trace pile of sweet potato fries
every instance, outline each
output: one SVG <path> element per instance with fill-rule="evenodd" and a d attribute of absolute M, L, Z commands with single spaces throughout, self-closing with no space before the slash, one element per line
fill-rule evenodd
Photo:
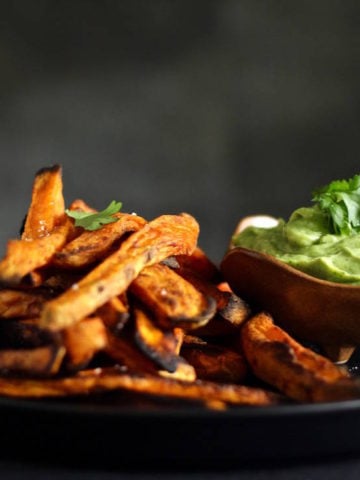
<path fill-rule="evenodd" d="M 76 396 L 109 391 L 127 391 L 139 395 L 195 402 L 210 408 L 223 409 L 237 405 L 266 405 L 290 402 L 330 401 L 360 398 L 359 382 L 326 358 L 301 345 L 276 325 L 271 317 L 263 312 L 253 314 L 249 305 L 231 291 L 218 269 L 198 245 L 199 225 L 190 214 L 162 215 L 149 221 L 135 214 L 115 213 L 111 222 L 91 231 L 76 225 L 69 212 L 97 212 L 82 200 L 74 200 L 67 210 L 64 201 L 61 166 L 41 169 L 35 176 L 30 204 L 19 239 L 10 240 L 0 266 L 0 395 L 18 397 L 53 397 Z"/>

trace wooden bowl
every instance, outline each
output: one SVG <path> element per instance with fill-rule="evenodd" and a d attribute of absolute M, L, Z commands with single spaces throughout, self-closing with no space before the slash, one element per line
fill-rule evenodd
<path fill-rule="evenodd" d="M 224 276 L 233 290 L 256 308 L 263 309 L 272 315 L 276 323 L 283 327 L 288 333 L 299 339 L 319 345 L 327 356 L 337 362 L 344 362 L 349 359 L 356 346 L 360 345 L 360 287 L 321 280 L 304 273 L 284 263 L 272 256 L 241 247 L 230 246 L 229 250 L 224 257 L 221 263 L 221 269 Z M 237 232 L 242 229 L 240 223 Z"/>

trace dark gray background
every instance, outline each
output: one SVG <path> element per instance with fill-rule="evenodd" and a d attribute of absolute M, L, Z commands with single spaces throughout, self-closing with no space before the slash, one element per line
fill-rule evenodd
<path fill-rule="evenodd" d="M 239 216 L 262 212 L 285 217 L 296 207 L 309 202 L 313 188 L 338 177 L 348 177 L 359 171 L 359 64 L 360 36 L 359 23 L 360 3 L 356 1 L 187 1 L 183 0 L 141 1 L 19 1 L 0 3 L 0 248 L 15 234 L 28 205 L 33 177 L 36 169 L 59 162 L 64 168 L 65 195 L 68 202 L 79 195 L 99 209 L 113 199 L 122 200 L 124 211 L 134 211 L 149 218 L 164 213 L 187 211 L 196 216 L 201 226 L 200 243 L 214 260 L 220 259 Z"/>

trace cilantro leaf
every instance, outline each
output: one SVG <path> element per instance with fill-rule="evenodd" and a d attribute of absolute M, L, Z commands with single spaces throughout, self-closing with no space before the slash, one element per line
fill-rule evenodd
<path fill-rule="evenodd" d="M 122 206 L 122 202 L 117 202 L 113 200 L 105 209 L 99 212 L 93 213 L 84 212 L 79 210 L 73 210 L 66 209 L 65 211 L 68 216 L 75 219 L 75 225 L 91 231 L 95 230 L 100 229 L 103 225 L 115 222 L 119 219 L 113 216 L 115 213 L 119 212 Z"/>
<path fill-rule="evenodd" d="M 328 218 L 330 231 L 335 234 L 348 235 L 360 232 L 360 175 L 356 175 L 348 180 L 335 180 L 323 187 L 314 191 L 312 200 L 317 203 L 319 207 Z"/>

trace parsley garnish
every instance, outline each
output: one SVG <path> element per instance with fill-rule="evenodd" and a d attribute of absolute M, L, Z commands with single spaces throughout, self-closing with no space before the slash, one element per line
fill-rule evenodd
<path fill-rule="evenodd" d="M 117 202 L 113 200 L 105 209 L 99 212 L 95 213 L 89 213 L 78 210 L 73 210 L 66 209 L 65 211 L 68 216 L 75 219 L 75 225 L 91 231 L 96 230 L 102 227 L 103 225 L 115 222 L 119 219 L 113 216 L 115 213 L 119 212 L 122 206 L 122 202 Z"/>
<path fill-rule="evenodd" d="M 356 175 L 348 180 L 336 180 L 325 186 L 316 190 L 313 194 L 313 201 L 317 202 L 319 207 L 328 218 L 329 222 L 329 227 L 332 233 L 344 235 L 348 235 L 360 232 L 360 175 Z"/>

